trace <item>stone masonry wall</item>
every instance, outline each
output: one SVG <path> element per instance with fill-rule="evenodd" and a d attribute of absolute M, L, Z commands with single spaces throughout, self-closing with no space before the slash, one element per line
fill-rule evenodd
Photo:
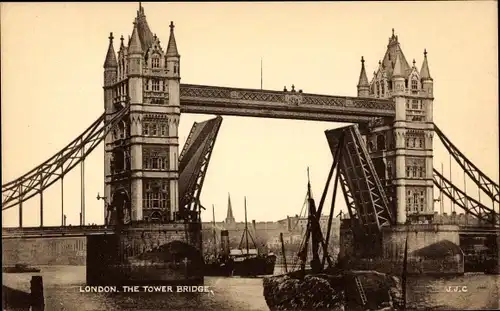
<path fill-rule="evenodd" d="M 2 266 L 8 266 L 17 264 L 40 265 L 85 265 L 86 257 L 86 246 L 87 242 L 85 237 L 54 237 L 50 238 L 28 238 L 2 239 Z"/>

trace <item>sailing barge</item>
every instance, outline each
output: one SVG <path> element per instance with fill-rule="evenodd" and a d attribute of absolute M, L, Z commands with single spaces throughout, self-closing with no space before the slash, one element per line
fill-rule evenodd
<path fill-rule="evenodd" d="M 244 204 L 245 210 L 245 228 L 240 241 L 239 248 L 230 250 L 229 256 L 232 261 L 234 266 L 233 275 L 238 276 L 248 276 L 273 275 L 277 256 L 272 253 L 260 253 L 254 240 L 248 229 L 247 215 L 246 196 L 245 198 Z M 249 248 L 249 237 L 253 243 L 254 248 Z M 245 246 L 243 249 L 243 241 L 245 241 Z"/>
<path fill-rule="evenodd" d="M 345 271 L 338 265 L 334 265 L 327 247 L 329 239 L 334 211 L 334 203 L 331 208 L 326 237 L 323 238 L 319 221 L 326 192 L 326 189 L 317 210 L 312 195 L 308 172 L 307 196 L 308 214 L 308 222 L 303 244 L 298 254 L 300 268 L 295 271 L 276 276 L 265 278 L 263 283 L 265 300 L 271 311 L 278 310 L 373 310 L 406 310 L 405 293 L 405 282 L 406 276 L 403 272 L 403 285 L 397 277 L 374 271 Z M 309 263 L 311 269 L 306 269 L 307 256 L 309 252 L 309 241 L 311 241 L 311 248 L 312 258 Z M 338 175 L 333 188 L 337 188 Z M 333 202 L 335 202 L 336 191 L 334 189 Z M 318 253 L 321 246 L 323 254 Z M 324 263 L 328 263 L 326 269 Z"/>

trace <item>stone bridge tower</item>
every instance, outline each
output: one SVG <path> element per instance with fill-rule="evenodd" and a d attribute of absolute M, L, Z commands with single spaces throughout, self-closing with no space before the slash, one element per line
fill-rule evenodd
<path fill-rule="evenodd" d="M 104 65 L 104 101 L 106 120 L 110 120 L 115 112 L 124 107 L 129 107 L 129 112 L 116 129 L 112 129 L 105 139 L 104 165 L 105 169 L 105 198 L 109 207 L 106 214 L 107 223 L 114 224 L 135 221 L 159 222 L 163 223 L 173 221 L 178 210 L 178 129 L 180 114 L 180 59 L 174 34 L 174 24 L 170 22 L 170 36 L 165 52 L 162 46 L 160 40 L 149 28 L 143 8 L 140 4 L 133 26 L 132 33 L 125 46 L 123 35 L 116 56 L 113 44 L 113 33 L 109 38 L 109 46 Z"/>
<path fill-rule="evenodd" d="M 410 66 L 405 57 L 393 29 L 383 60 L 379 61 L 378 68 L 374 71 L 372 81 L 368 82 L 363 57 L 358 87 L 358 97 L 391 98 L 395 104 L 396 115 L 394 119 L 374 119 L 370 125 L 365 137 L 369 151 L 380 179 L 385 186 L 389 202 L 397 218 L 397 224 L 404 224 L 408 219 L 414 222 L 431 221 L 434 213 L 433 175 L 433 80 L 430 75 L 426 51 L 424 51 L 424 57 L 421 69 L 417 69 L 415 59 Z"/>

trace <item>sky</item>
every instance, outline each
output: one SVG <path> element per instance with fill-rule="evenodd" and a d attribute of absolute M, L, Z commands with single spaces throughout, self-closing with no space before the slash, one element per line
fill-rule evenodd
<path fill-rule="evenodd" d="M 459 149 L 498 184 L 498 79 L 497 4 L 493 1 L 433 2 L 378 2 L 170 3 L 143 3 L 149 26 L 160 39 L 164 48 L 168 39 L 170 21 L 174 21 L 176 39 L 183 69 L 181 83 L 260 89 L 261 59 L 263 66 L 263 88 L 273 90 L 289 89 L 292 84 L 308 93 L 355 96 L 360 69 L 360 59 L 363 55 L 369 79 L 383 57 L 393 27 L 408 61 L 415 59 L 419 70 L 423 60 L 423 50 L 427 49 L 430 72 L 434 80 L 434 121 Z M 2 184 L 12 180 L 46 160 L 87 128 L 104 111 L 103 94 L 103 67 L 110 31 L 117 38 L 131 34 L 138 3 L 1 3 L 1 68 Z M 308 166 L 314 195 L 319 201 L 332 160 L 323 131 L 347 125 L 337 123 L 230 117 L 224 117 L 205 181 L 201 201 L 206 208 L 214 205 L 216 220 L 223 220 L 226 215 L 228 192 L 231 196 L 236 221 L 244 220 L 243 200 L 247 197 L 248 219 L 272 221 L 301 213 L 306 192 Z M 103 202 L 96 199 L 97 193 L 104 194 L 102 143 L 85 161 L 85 202 L 87 223 L 103 223 Z M 68 224 L 78 224 L 80 207 L 80 169 L 76 168 L 64 179 L 64 209 Z M 57 183 L 44 192 L 44 225 L 61 225 L 61 184 Z M 39 198 L 35 197 L 24 204 L 24 226 L 39 226 Z M 445 176 L 450 176 L 449 156 L 438 139 L 434 135 L 434 166 L 439 169 L 443 163 Z M 179 137 L 181 148 L 193 123 L 206 120 L 214 116 L 182 114 Z M 16 207 L 3 212 L 3 226 L 18 225 L 18 212 Z M 456 163 L 451 164 L 451 174 L 453 182 L 463 187 L 463 174 Z M 335 213 L 346 206 L 339 192 Z M 477 188 L 467 181 L 467 191 L 477 198 Z M 201 214 L 205 221 L 212 221 L 210 210 Z M 445 201 L 445 211 L 450 211 L 452 205 Z"/>

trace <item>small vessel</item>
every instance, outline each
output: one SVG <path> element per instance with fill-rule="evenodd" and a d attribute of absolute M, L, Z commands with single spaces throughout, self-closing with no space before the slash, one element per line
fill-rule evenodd
<path fill-rule="evenodd" d="M 40 272 L 40 269 L 33 267 L 31 267 L 26 264 L 15 264 L 14 266 L 8 267 L 2 267 L 2 272 L 5 273 L 36 273 Z"/>
<path fill-rule="evenodd" d="M 213 241 L 214 247 L 213 254 L 209 258 L 205 259 L 204 269 L 203 270 L 205 276 L 231 276 L 233 271 L 233 267 L 232 262 L 227 253 L 223 251 L 226 247 L 228 250 L 229 243 L 227 230 L 222 230 L 221 235 L 221 244 L 228 246 L 222 247 L 222 251 L 219 253 L 219 246 L 217 242 L 217 237 L 215 225 L 215 217 L 214 206 L 212 206 L 213 214 Z"/>
<path fill-rule="evenodd" d="M 245 228 L 238 248 L 230 250 L 229 259 L 233 267 L 233 275 L 238 276 L 250 276 L 269 275 L 273 274 L 277 257 L 272 252 L 266 253 L 260 253 L 253 238 L 248 229 L 246 201 L 246 197 L 245 196 Z M 249 248 L 249 237 L 254 244 L 254 248 Z M 245 248 L 242 248 L 244 237 L 245 239 Z"/>

